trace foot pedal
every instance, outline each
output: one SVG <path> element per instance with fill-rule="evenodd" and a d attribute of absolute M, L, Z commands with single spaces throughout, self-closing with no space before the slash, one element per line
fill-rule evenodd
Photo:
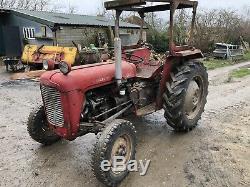
<path fill-rule="evenodd" d="M 156 110 L 156 103 L 153 103 L 137 110 L 137 113 L 136 111 L 137 116 L 144 116 L 155 112 Z"/>

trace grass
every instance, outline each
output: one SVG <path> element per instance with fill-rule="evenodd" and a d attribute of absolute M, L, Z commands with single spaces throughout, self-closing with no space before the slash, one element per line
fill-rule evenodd
<path fill-rule="evenodd" d="M 242 78 L 246 76 L 250 75 L 250 68 L 245 67 L 243 68 L 242 68 L 235 70 L 231 72 L 230 77 L 235 78 Z"/>
<path fill-rule="evenodd" d="M 249 52 L 244 55 L 244 59 L 249 60 L 250 60 L 250 52 Z"/>
<path fill-rule="evenodd" d="M 205 59 L 207 60 L 203 61 L 204 64 L 208 70 L 211 70 L 219 68 L 228 66 L 236 64 L 232 61 L 223 60 L 217 59 Z"/>
<path fill-rule="evenodd" d="M 203 61 L 204 65 L 206 66 L 208 70 L 211 70 L 223 67 L 229 66 L 243 62 L 250 61 L 250 52 L 249 52 L 245 54 L 244 54 L 243 58 L 235 60 L 228 60 L 216 59 L 210 58 Z"/>

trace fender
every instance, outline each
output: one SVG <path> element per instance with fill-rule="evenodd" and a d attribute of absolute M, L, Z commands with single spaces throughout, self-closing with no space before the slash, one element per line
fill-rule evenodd
<path fill-rule="evenodd" d="M 189 61 L 190 60 L 204 57 L 201 51 L 197 49 L 193 48 L 193 49 L 186 50 L 188 49 L 182 50 L 180 49 L 175 51 L 173 55 L 167 57 L 166 60 L 165 64 L 163 65 L 162 78 L 160 82 L 160 88 L 158 94 L 158 96 L 156 102 L 156 110 L 161 110 L 163 107 L 163 95 L 166 89 L 166 84 L 170 79 L 172 68 L 177 65 L 181 62 Z"/>
<path fill-rule="evenodd" d="M 168 56 L 166 59 L 166 61 L 164 65 L 163 64 L 162 78 L 161 78 L 159 90 L 156 102 L 156 111 L 159 110 L 161 110 L 163 107 L 163 95 L 166 89 L 166 84 L 170 79 L 170 74 L 172 70 L 172 67 L 176 58 L 173 58 L 173 56 Z"/>

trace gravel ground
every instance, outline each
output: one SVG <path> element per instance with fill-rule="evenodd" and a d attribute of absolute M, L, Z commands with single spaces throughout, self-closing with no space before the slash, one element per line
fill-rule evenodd
<path fill-rule="evenodd" d="M 228 73 L 233 69 L 250 64 L 250 62 L 209 72 L 210 85 L 208 100 L 205 112 L 197 128 L 193 131 L 187 134 L 174 133 L 166 124 L 162 111 L 153 114 L 143 118 L 135 119 L 129 119 L 137 126 L 138 138 L 137 160 L 151 159 L 151 163 L 147 175 L 142 177 L 137 173 L 132 173 L 122 182 L 121 187 L 162 186 L 172 186 L 176 187 L 189 186 L 250 186 L 250 114 L 250 77 L 228 82 Z M 94 178 L 90 165 L 91 153 L 96 137 L 91 133 L 72 142 L 62 141 L 49 147 L 42 146 L 32 140 L 28 135 L 26 129 L 27 118 L 32 109 L 41 103 L 39 83 L 31 81 L 9 81 L 10 74 L 4 73 L 4 68 L 0 68 L 0 75 L 0 159 L 0 186 L 84 186 L 88 187 L 103 186 Z"/>

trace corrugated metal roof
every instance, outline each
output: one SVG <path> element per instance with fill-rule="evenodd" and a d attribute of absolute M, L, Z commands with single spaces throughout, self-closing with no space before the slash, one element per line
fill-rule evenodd
<path fill-rule="evenodd" d="M 110 20 L 104 17 L 98 16 L 81 15 L 77 14 L 56 13 L 52 12 L 38 11 L 22 10 L 12 9 L 13 12 L 16 13 L 26 16 L 30 19 L 32 19 L 36 21 L 48 22 L 48 24 L 70 25 L 79 25 L 98 26 L 102 26 L 106 27 L 110 26 L 114 26 L 115 24 L 114 20 Z M 121 21 L 120 24 L 121 27 L 130 28 L 139 28 L 139 26 L 137 25 L 124 22 Z"/>

